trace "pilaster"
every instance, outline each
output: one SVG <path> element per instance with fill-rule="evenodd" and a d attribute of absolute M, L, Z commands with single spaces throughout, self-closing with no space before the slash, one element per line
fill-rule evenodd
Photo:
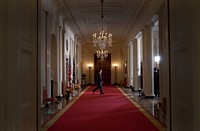
<path fill-rule="evenodd" d="M 159 51 L 161 59 L 159 66 L 160 76 L 160 100 L 162 101 L 164 97 L 170 98 L 169 97 L 169 49 L 168 38 L 167 31 L 168 33 L 167 25 L 168 27 L 167 16 L 167 9 L 166 4 L 164 4 L 158 13 L 159 25 Z"/>

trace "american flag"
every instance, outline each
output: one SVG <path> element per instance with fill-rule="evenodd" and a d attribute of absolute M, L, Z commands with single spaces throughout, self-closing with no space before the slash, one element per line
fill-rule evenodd
<path fill-rule="evenodd" d="M 75 58 L 73 58 L 73 84 L 75 84 L 76 77 L 75 74 Z"/>
<path fill-rule="evenodd" d="M 72 86 L 72 82 L 71 79 L 72 81 L 71 74 L 71 56 L 69 54 L 69 60 L 68 65 L 69 63 L 68 68 L 68 74 L 69 88 L 73 87 Z"/>

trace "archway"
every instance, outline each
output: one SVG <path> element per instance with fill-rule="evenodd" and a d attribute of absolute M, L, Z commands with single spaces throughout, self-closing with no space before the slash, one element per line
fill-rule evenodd
<path fill-rule="evenodd" d="M 57 73 L 58 74 L 57 70 L 58 72 L 57 67 L 58 67 L 57 64 L 57 45 L 56 38 L 55 34 L 52 34 L 51 39 L 51 97 L 55 97 L 57 95 L 58 91 L 58 80 L 57 75 L 58 77 Z"/>

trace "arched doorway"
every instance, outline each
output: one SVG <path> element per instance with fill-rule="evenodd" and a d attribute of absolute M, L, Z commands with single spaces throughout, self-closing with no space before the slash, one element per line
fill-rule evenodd
<path fill-rule="evenodd" d="M 58 75 L 57 68 L 57 45 L 56 38 L 55 34 L 52 34 L 51 39 L 51 97 L 53 97 L 57 96 L 58 90 L 58 80 L 57 75 L 58 77 L 57 73 Z"/>

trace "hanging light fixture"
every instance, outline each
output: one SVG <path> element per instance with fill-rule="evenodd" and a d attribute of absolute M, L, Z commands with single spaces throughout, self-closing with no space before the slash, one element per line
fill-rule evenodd
<path fill-rule="evenodd" d="M 102 50 L 104 50 L 108 44 L 109 47 L 110 46 L 112 46 L 112 41 L 113 43 L 112 38 L 112 34 L 110 33 L 105 32 L 107 31 L 107 25 L 104 23 L 103 18 L 104 18 L 103 13 L 103 4 L 104 0 L 101 0 L 101 18 L 102 22 L 99 24 L 99 28 L 98 28 L 100 32 L 99 34 L 95 33 L 93 35 L 93 43 L 94 47 L 99 47 L 101 51 Z"/>
<path fill-rule="evenodd" d="M 106 50 L 98 50 L 97 53 L 97 58 L 100 58 L 102 61 L 103 59 L 108 57 L 108 51 Z"/>

